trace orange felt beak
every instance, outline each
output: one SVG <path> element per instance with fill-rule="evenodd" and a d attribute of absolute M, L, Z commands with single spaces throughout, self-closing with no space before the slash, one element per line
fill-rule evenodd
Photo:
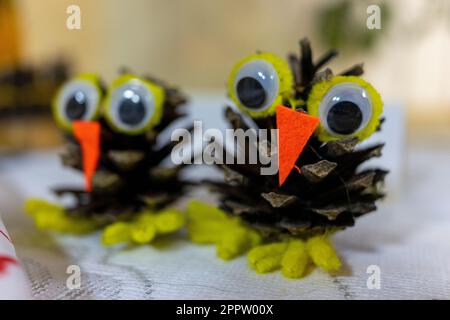
<path fill-rule="evenodd" d="M 75 137 L 79 142 L 81 147 L 82 153 L 82 160 L 83 170 L 85 177 L 86 192 L 91 192 L 92 188 L 92 179 L 97 167 L 100 155 L 100 129 L 101 131 L 100 123 L 92 121 L 74 121 L 73 126 L 73 132 Z"/>
<path fill-rule="evenodd" d="M 318 117 L 313 116 L 279 105 L 276 109 L 276 118 L 278 133 L 278 155 L 279 177 L 279 187 L 283 184 L 295 166 L 297 160 L 320 121 Z"/>

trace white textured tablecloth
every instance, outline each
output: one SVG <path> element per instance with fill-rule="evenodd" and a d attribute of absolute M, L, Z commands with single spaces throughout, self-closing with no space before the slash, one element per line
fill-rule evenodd
<path fill-rule="evenodd" d="M 54 152 L 32 153 L 0 160 L 0 202 L 5 222 L 14 241 L 17 253 L 25 268 L 31 283 L 34 299 L 118 299 L 122 298 L 139 299 L 163 298 L 212 299 L 411 299 L 419 298 L 432 299 L 450 299 L 450 150 L 440 146 L 422 146 L 413 144 L 402 155 L 401 162 L 397 165 L 395 187 L 388 199 L 379 205 L 379 211 L 358 220 L 356 226 L 335 236 L 335 244 L 344 264 L 343 271 L 334 278 L 318 270 L 301 280 L 288 280 L 278 272 L 264 275 L 259 275 L 248 269 L 245 256 L 226 263 L 216 257 L 214 247 L 193 245 L 181 234 L 174 241 L 127 249 L 105 248 L 99 244 L 98 234 L 82 237 L 53 235 L 37 231 L 22 209 L 24 199 L 31 196 L 39 196 L 53 200 L 48 188 L 69 181 L 83 183 L 82 177 L 72 171 L 62 168 Z M 81 267 L 81 289 L 69 290 L 66 286 L 66 268 L 73 263 Z M 381 271 L 381 289 L 367 289 L 367 267 L 371 265 L 378 265 Z M 200 192 L 200 198 L 211 199 L 210 195 Z"/>
<path fill-rule="evenodd" d="M 264 275 L 255 274 L 247 268 L 245 257 L 228 262 L 217 259 L 213 247 L 192 245 L 181 236 L 172 242 L 123 250 L 102 248 L 96 235 L 81 237 L 51 235 L 37 231 L 22 210 L 22 201 L 28 196 L 49 196 L 47 189 L 58 181 L 71 180 L 72 174 L 58 167 L 57 157 L 52 153 L 33 154 L 1 162 L 0 196 L 5 222 L 14 241 L 18 255 L 27 271 L 35 298 L 67 299 L 72 298 L 152 298 L 245 299 L 254 298 L 297 299 L 416 298 L 439 299 L 450 298 L 450 216 L 449 191 L 450 170 L 448 166 L 444 170 L 431 167 L 428 172 L 419 170 L 431 162 L 450 163 L 450 152 L 425 149 L 410 149 L 405 166 L 407 174 L 403 190 L 382 204 L 378 212 L 362 218 L 357 222 L 357 226 L 335 236 L 336 247 L 345 265 L 343 273 L 334 278 L 316 270 L 306 278 L 299 280 L 289 280 L 276 273 Z M 72 264 L 80 265 L 82 273 L 82 284 L 80 290 L 70 290 L 66 288 L 67 266 Z M 370 265 L 378 265 L 381 270 L 381 289 L 368 289 L 366 269 Z"/>

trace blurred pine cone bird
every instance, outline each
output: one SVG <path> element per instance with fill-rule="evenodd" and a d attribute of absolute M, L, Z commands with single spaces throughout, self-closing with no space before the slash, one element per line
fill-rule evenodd
<path fill-rule="evenodd" d="M 125 74 L 116 79 L 107 91 L 97 75 L 84 74 L 66 83 L 59 91 L 54 100 L 53 111 L 55 121 L 65 132 L 67 139 L 67 148 L 61 158 L 64 165 L 83 172 L 85 177 L 85 190 L 76 188 L 60 188 L 55 190 L 58 195 L 71 195 L 75 200 L 74 205 L 66 208 L 37 199 L 27 200 L 26 211 L 33 216 L 38 227 L 63 232 L 83 233 L 103 228 L 103 244 L 110 245 L 123 242 L 140 243 L 150 243 L 157 235 L 175 232 L 184 225 L 184 215 L 177 210 L 168 208 L 185 190 L 185 183 L 178 178 L 182 166 L 166 167 L 161 164 L 170 154 L 174 143 L 170 141 L 163 143 L 157 141 L 162 131 L 184 114 L 178 108 L 186 102 L 186 98 L 179 90 L 153 78 Z"/>
<path fill-rule="evenodd" d="M 225 176 L 225 181 L 208 183 L 220 196 L 220 209 L 194 200 L 189 205 L 189 234 L 194 243 L 216 243 L 218 255 L 224 259 L 230 259 L 248 251 L 248 260 L 251 267 L 261 274 L 280 269 L 285 276 L 292 278 L 302 277 L 311 265 L 315 265 L 330 273 L 339 270 L 341 263 L 329 239 L 330 234 L 354 225 L 355 219 L 376 209 L 375 201 L 383 197 L 380 186 L 387 172 L 380 169 L 361 169 L 360 165 L 371 158 L 380 156 L 383 144 L 356 148 L 359 143 L 380 128 L 383 103 L 377 91 L 368 83 L 359 77 L 363 72 L 362 65 L 357 65 L 335 76 L 331 70 L 323 67 L 338 54 L 332 50 L 314 62 L 309 41 L 301 40 L 301 56 L 291 55 L 288 62 L 270 53 L 257 53 L 246 58 L 237 64 L 231 74 L 228 84 L 228 95 L 242 112 L 253 119 L 253 126 L 238 113 L 227 107 L 225 116 L 233 129 L 278 129 L 277 142 L 267 134 L 267 145 L 259 143 L 254 145 L 259 154 L 278 152 L 278 175 L 261 175 L 262 164 L 249 164 L 248 153 L 245 164 L 238 164 L 235 154 L 233 164 L 219 164 Z M 240 149 L 248 152 L 253 147 L 249 138 Z M 224 154 L 230 151 L 223 147 Z"/>

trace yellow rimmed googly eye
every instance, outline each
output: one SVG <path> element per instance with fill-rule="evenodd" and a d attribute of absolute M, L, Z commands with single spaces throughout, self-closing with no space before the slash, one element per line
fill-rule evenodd
<path fill-rule="evenodd" d="M 314 85 L 308 97 L 307 106 L 307 110 L 309 114 L 320 118 L 320 124 L 316 131 L 319 140 L 324 141 L 331 141 L 350 136 L 355 136 L 361 141 L 367 138 L 375 132 L 379 124 L 383 107 L 383 103 L 379 94 L 372 85 L 358 77 L 350 76 L 337 76 L 328 81 L 323 81 Z"/>
<path fill-rule="evenodd" d="M 65 83 L 59 90 L 53 100 L 52 107 L 53 116 L 59 126 L 69 131 L 72 131 L 72 123 L 77 120 L 90 121 L 97 119 L 99 115 L 101 102 L 103 98 L 103 92 L 100 80 L 96 75 L 90 74 L 83 74 Z"/>
<path fill-rule="evenodd" d="M 231 98 L 236 105 L 244 112 L 255 118 L 261 118 L 274 115 L 276 111 L 276 106 L 280 105 L 292 95 L 293 87 L 293 75 L 286 61 L 273 54 L 267 53 L 257 53 L 242 60 L 235 66 L 230 76 L 228 83 L 228 91 Z"/>
<path fill-rule="evenodd" d="M 136 135 L 144 133 L 160 123 L 163 112 L 163 106 L 165 98 L 165 92 L 162 88 L 143 78 L 132 75 L 123 75 L 114 81 L 107 95 L 105 102 L 105 112 L 106 118 L 111 127 L 118 132 L 130 135 Z"/>

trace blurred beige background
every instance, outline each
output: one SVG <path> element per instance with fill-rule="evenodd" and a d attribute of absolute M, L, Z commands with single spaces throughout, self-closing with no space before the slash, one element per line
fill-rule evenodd
<path fill-rule="evenodd" d="M 23 38 L 23 58 L 38 63 L 58 53 L 74 60 L 76 72 L 98 72 L 110 81 L 121 66 L 127 66 L 138 72 L 150 72 L 187 88 L 215 89 L 224 90 L 224 84 L 233 65 L 238 59 L 257 50 L 266 50 L 284 56 L 290 51 L 297 50 L 297 39 L 306 36 L 310 38 L 317 55 L 325 50 L 317 39 L 316 22 L 317 12 L 325 5 L 331 5 L 337 1 L 261 0 L 231 1 L 227 0 L 167 0 L 18 0 L 18 8 Z M 377 87 L 385 99 L 399 101 L 406 107 L 413 122 L 417 125 L 439 123 L 444 129 L 450 126 L 450 92 L 447 78 L 450 73 L 450 64 L 447 57 L 450 50 L 450 2 L 443 0 L 398 0 L 389 2 L 392 12 L 389 26 L 378 45 L 370 52 L 345 52 L 331 65 L 336 70 L 344 69 L 357 62 L 365 61 L 366 73 L 365 77 Z M 71 3 L 81 6 L 82 29 L 69 31 L 66 27 L 66 9 Z M 353 13 L 361 18 L 361 28 L 366 28 L 365 21 L 367 4 L 380 2 L 374 0 L 355 7 Z"/>

